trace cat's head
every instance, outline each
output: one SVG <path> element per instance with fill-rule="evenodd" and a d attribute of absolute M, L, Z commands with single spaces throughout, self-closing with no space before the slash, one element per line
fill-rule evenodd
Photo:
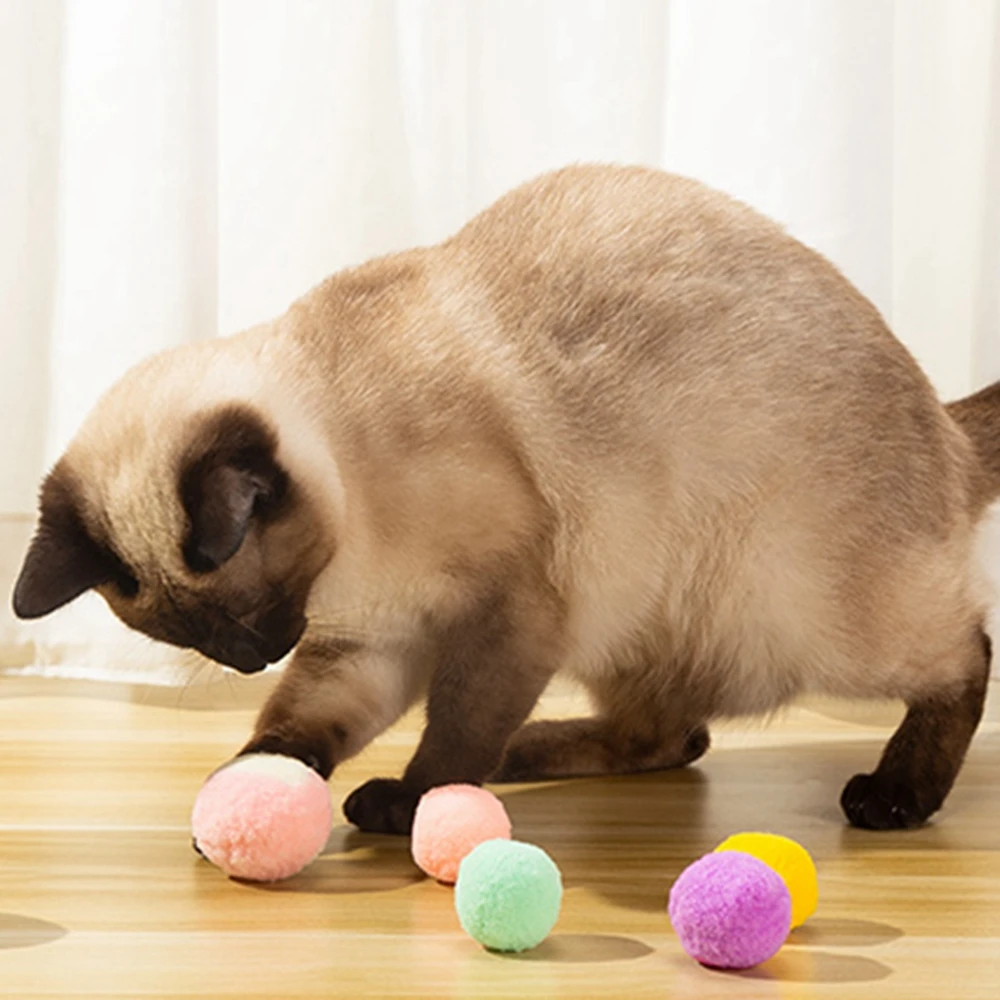
<path fill-rule="evenodd" d="M 90 589 L 98 591 L 121 621 L 151 637 L 198 651 L 245 674 L 255 672 L 285 655 L 304 633 L 310 588 L 334 550 L 332 523 L 308 461 L 297 447 L 311 431 L 298 425 L 283 426 L 268 398 L 266 379 L 253 365 L 233 365 L 216 349 L 198 345 L 158 356 L 126 375 L 98 404 L 41 487 L 38 525 L 13 592 L 13 609 L 22 619 L 45 616 Z"/>

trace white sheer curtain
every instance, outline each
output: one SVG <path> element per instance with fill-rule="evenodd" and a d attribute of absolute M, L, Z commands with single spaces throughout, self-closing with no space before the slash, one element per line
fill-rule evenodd
<path fill-rule="evenodd" d="M 367 256 L 442 237 L 508 187 L 546 168 L 577 160 L 635 161 L 689 173 L 747 199 L 830 256 L 877 303 L 947 397 L 1000 377 L 1000 0 L 312 0 L 0 0 L 0 585 L 6 594 L 29 531 L 38 480 L 100 391 L 138 357 L 175 342 L 229 332 L 274 314 L 323 275 Z M 87 673 L 157 667 L 163 680 L 177 679 L 175 655 L 124 637 L 96 601 L 84 601 L 47 623 L 23 627 L 0 610 L 0 665 Z"/>

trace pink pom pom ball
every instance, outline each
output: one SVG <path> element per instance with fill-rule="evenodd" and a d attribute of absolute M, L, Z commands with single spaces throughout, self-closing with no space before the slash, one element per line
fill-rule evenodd
<path fill-rule="evenodd" d="M 325 782 L 311 768 L 294 758 L 273 754 L 254 754 L 241 757 L 213 774 L 201 788 L 193 807 L 192 830 L 196 848 L 210 861 L 230 876 L 253 881 L 269 882 L 287 878 L 299 872 L 317 856 L 326 844 L 333 823 L 329 791 Z"/>
<path fill-rule="evenodd" d="M 456 881 L 460 863 L 479 844 L 495 839 L 511 839 L 511 824 L 507 812 L 498 798 L 484 788 L 463 784 L 455 784 L 431 789 L 421 798 L 415 813 L 411 837 L 411 850 L 414 861 L 425 873 L 441 882 L 451 884 Z"/>
<path fill-rule="evenodd" d="M 669 917 L 686 953 L 702 964 L 719 968 L 746 969 L 766 961 L 779 950 L 789 933 L 791 921 L 791 897 L 783 879 L 765 863 L 743 852 L 728 851 L 706 855 L 686 868 L 674 883 L 669 896 Z"/>

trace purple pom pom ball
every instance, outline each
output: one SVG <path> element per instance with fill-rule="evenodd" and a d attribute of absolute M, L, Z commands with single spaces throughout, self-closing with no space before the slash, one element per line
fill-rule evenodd
<path fill-rule="evenodd" d="M 765 863 L 743 852 L 727 852 L 707 854 L 686 868 L 676 880 L 670 892 L 668 910 L 671 922 L 686 953 L 702 964 L 719 968 L 746 969 L 766 961 L 779 950 L 789 933 L 791 921 L 791 898 L 783 879 Z"/>

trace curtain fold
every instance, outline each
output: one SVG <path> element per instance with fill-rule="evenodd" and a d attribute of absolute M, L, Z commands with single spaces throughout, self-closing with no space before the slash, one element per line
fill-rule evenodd
<path fill-rule="evenodd" d="M 30 529 L 38 481 L 101 391 L 139 357 L 183 341 L 227 333 L 268 318 L 329 272 L 377 254 L 440 239 L 510 186 L 550 167 L 583 160 L 639 162 L 691 174 L 743 198 L 831 257 L 877 304 L 947 398 L 1000 378 L 1000 0 L 473 0 L 0 0 L 0 587 L 8 591 Z M 24 626 L 0 610 L 0 667 L 96 675 L 148 664 L 166 684 L 188 676 L 193 662 L 124 632 L 96 600 L 86 600 L 43 623 Z"/>

